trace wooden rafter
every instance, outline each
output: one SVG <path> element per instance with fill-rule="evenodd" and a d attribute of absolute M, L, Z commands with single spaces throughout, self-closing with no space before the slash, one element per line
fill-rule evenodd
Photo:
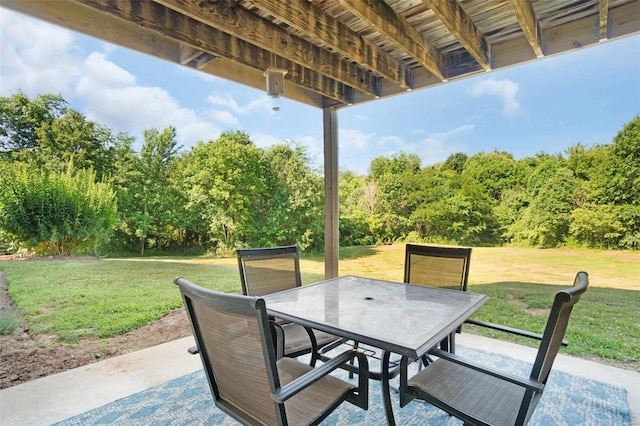
<path fill-rule="evenodd" d="M 273 16 L 281 20 L 296 30 L 314 37 L 335 51 L 355 61 L 376 74 L 386 78 L 399 86 L 407 89 L 411 88 L 411 79 L 410 71 L 404 66 L 384 51 L 361 37 L 347 26 L 311 4 L 306 0 L 292 0 L 286 3 L 281 1 L 265 0 L 254 0 L 253 4 Z"/>
<path fill-rule="evenodd" d="M 531 2 L 528 0 L 508 0 L 513 10 L 515 15 L 518 20 L 527 40 L 538 58 L 544 56 L 544 54 L 541 39 L 541 32 Z"/>
<path fill-rule="evenodd" d="M 214 56 L 221 56 L 250 67 L 262 70 L 274 65 L 273 60 L 281 67 L 285 67 L 290 71 L 287 77 L 295 83 L 328 97 L 346 103 L 352 102 L 353 92 L 329 78 L 312 70 L 308 70 L 297 64 L 282 58 L 275 58 L 270 52 L 256 47 L 244 41 L 166 8 L 151 1 L 141 1 L 131 2 L 127 1 L 91 0 L 77 0 L 89 6 L 99 9 L 108 14 L 127 20 L 135 20 L 138 24 L 149 30 L 156 31 L 166 36 L 179 41 L 184 46 L 188 46 L 198 51 L 204 51 Z M 182 63 L 184 59 L 181 52 L 178 62 Z M 201 62 L 195 66 L 202 68 L 206 63 Z M 375 87 L 372 82 L 371 90 Z"/>
<path fill-rule="evenodd" d="M 284 29 L 238 6 L 232 0 L 203 0 L 197 3 L 187 0 L 154 0 L 158 3 L 179 13 L 248 43 L 259 48 L 269 51 L 281 57 L 318 72 L 373 96 L 378 96 L 378 87 L 377 78 L 369 71 L 364 70 L 351 62 L 340 58 L 328 51 L 319 47 L 288 32 Z"/>
<path fill-rule="evenodd" d="M 433 46 L 425 42 L 422 36 L 405 20 L 398 16 L 393 9 L 384 2 L 376 0 L 340 0 L 341 4 L 348 9 L 362 20 L 368 23 L 372 26 L 379 32 L 402 48 L 426 69 L 441 80 L 446 80 L 445 74 L 442 69 L 443 62 L 441 53 Z"/>
<path fill-rule="evenodd" d="M 574 0 L 547 0 L 531 2 L 524 0 L 164 0 L 0 0 L 0 7 L 12 9 L 69 29 L 260 90 L 265 90 L 264 70 L 269 67 L 286 68 L 285 97 L 319 108 L 348 106 L 400 94 L 411 88 L 415 90 L 424 89 L 455 79 L 516 65 L 543 55 L 551 56 L 598 43 L 640 33 L 638 0 L 605 0 L 578 2 Z"/>
<path fill-rule="evenodd" d="M 609 7 L 609 0 L 600 0 L 599 5 L 599 40 L 603 41 L 608 39 L 608 35 L 609 27 L 608 29 Z"/>
<path fill-rule="evenodd" d="M 216 58 L 215 56 L 184 44 L 180 44 L 180 56 L 179 63 L 182 65 L 191 66 L 199 70 L 205 67 L 205 66 Z"/>
<path fill-rule="evenodd" d="M 492 69 L 491 60 L 490 47 L 486 39 L 462 8 L 456 0 L 422 0 L 440 19 L 443 23 L 462 45 L 487 72 Z"/>
<path fill-rule="evenodd" d="M 186 65 L 195 60 L 203 53 L 202 51 L 181 43 L 180 48 L 180 57 L 179 61 L 181 65 Z"/>

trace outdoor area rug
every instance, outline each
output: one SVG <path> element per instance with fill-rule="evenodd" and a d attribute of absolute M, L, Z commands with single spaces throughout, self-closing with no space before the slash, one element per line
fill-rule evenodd
<path fill-rule="evenodd" d="M 57 425 L 199 425 L 237 425 L 235 421 L 215 407 L 204 372 L 200 370 L 63 421 Z M 630 425 L 630 418 L 626 389 L 552 370 L 544 393 L 529 425 Z M 380 425 L 386 423 L 379 382 L 371 380 L 369 389 L 370 409 L 366 411 L 345 402 L 324 421 L 322 425 Z M 403 408 L 399 408 L 397 394 L 391 394 L 397 425 L 459 425 L 463 423 L 429 404 L 415 400 Z M 516 374 L 528 376 L 532 364 L 476 349 L 471 349 L 458 345 L 456 353 L 464 357 Z M 336 375 L 344 373 L 341 369 Z"/>

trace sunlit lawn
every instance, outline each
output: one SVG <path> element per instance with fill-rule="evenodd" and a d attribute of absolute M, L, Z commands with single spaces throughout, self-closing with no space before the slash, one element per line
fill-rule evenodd
<path fill-rule="evenodd" d="M 640 285 L 638 278 L 640 267 L 640 253 L 624 251 L 596 251 L 563 249 L 543 250 L 511 248 L 474 248 L 470 271 L 469 290 L 487 294 L 492 298 L 473 317 L 542 333 L 554 293 L 564 286 L 570 286 L 578 270 L 588 271 L 591 287 L 574 310 L 567 335 L 570 345 L 563 353 L 604 361 L 629 369 L 640 370 Z M 178 274 L 204 286 L 226 292 L 241 292 L 236 258 L 196 257 L 161 257 L 91 260 L 19 261 L 0 262 L 0 267 L 8 278 L 10 295 L 23 312 L 34 333 L 58 334 L 63 341 L 74 342 L 86 338 L 118 335 L 156 320 L 172 310 L 183 307 L 178 291 L 172 281 Z M 389 246 L 341 248 L 340 275 L 357 275 L 399 281 L 403 279 L 404 245 L 397 244 Z M 323 256 L 302 254 L 301 265 L 305 285 L 324 278 Z M 463 331 L 485 334 L 504 339 L 511 337 L 465 325 Z M 518 343 L 536 345 L 530 341 L 516 339 Z"/>

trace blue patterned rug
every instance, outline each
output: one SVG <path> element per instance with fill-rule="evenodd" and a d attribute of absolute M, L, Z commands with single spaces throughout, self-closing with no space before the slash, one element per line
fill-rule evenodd
<path fill-rule="evenodd" d="M 215 407 L 203 371 L 197 371 L 58 423 L 61 425 L 237 425 L 235 421 Z M 529 425 L 630 425 L 630 416 L 625 389 L 557 371 L 552 371 L 543 396 Z M 324 421 L 322 425 L 380 425 L 385 423 L 385 418 L 379 382 L 371 381 L 370 386 L 370 406 L 367 412 L 345 402 Z M 395 416 L 398 425 L 460 425 L 461 422 L 429 404 L 415 401 L 401 409 L 396 395 L 392 395 Z M 512 373 L 527 376 L 532 368 L 529 363 L 475 349 L 458 346 L 456 352 L 463 356 Z"/>

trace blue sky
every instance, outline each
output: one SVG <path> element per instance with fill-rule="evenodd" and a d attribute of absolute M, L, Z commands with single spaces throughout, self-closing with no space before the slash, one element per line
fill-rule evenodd
<path fill-rule="evenodd" d="M 589 146 L 610 142 L 620 129 L 640 113 L 640 36 L 636 35 L 504 70 L 488 73 L 439 86 L 340 110 L 338 114 L 341 169 L 365 174 L 372 159 L 402 151 L 419 155 L 424 167 L 444 160 L 451 154 L 462 151 L 469 155 L 496 150 L 510 152 L 517 159 L 543 152 L 560 153 L 579 142 Z M 189 148 L 199 141 L 217 138 L 223 130 L 245 130 L 258 146 L 265 147 L 287 140 L 307 146 L 317 165 L 322 165 L 322 110 L 283 99 L 278 113 L 271 110 L 271 101 L 264 92 L 214 77 L 94 39 L 0 8 L 0 96 L 11 96 L 20 90 L 31 97 L 47 93 L 61 94 L 74 109 L 118 132 L 126 132 L 138 138 L 138 149 L 143 129 L 176 126 L 179 145 Z"/>

